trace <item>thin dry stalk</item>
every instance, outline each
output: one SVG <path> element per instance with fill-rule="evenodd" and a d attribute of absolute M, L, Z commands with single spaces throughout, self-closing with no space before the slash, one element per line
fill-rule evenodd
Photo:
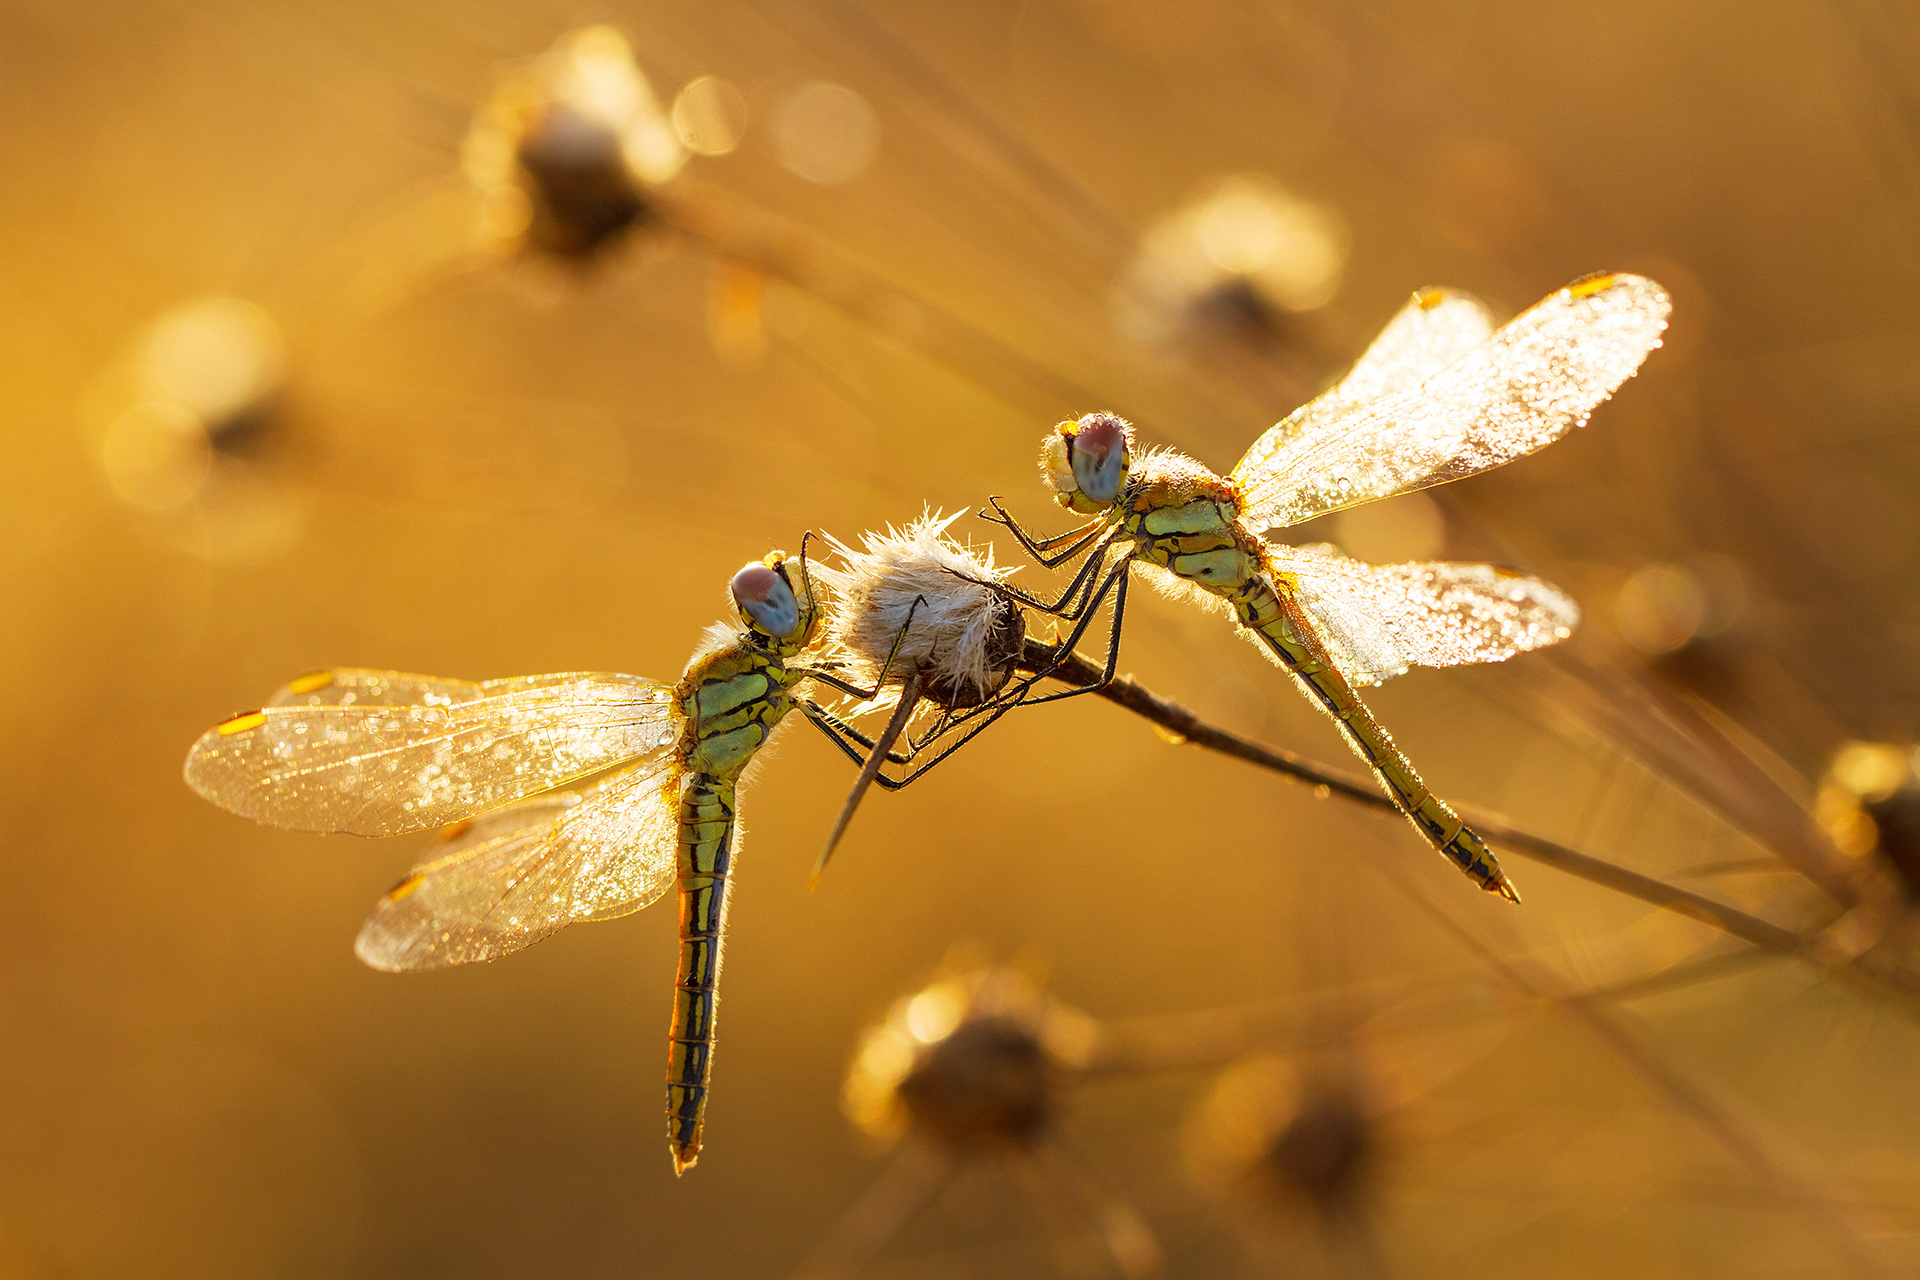
<path fill-rule="evenodd" d="M 1518 993 L 1559 1006 L 1601 1040 L 1682 1113 L 1694 1119 L 1786 1208 L 1802 1214 L 1860 1275 L 1883 1278 L 1909 1275 L 1867 1233 L 1860 1222 L 1858 1205 L 1806 1157 L 1790 1151 L 1755 1119 L 1742 1114 L 1718 1091 L 1642 1038 L 1617 1012 L 1579 994 L 1563 990 L 1558 980 L 1524 960 L 1504 958 L 1447 908 L 1400 875 L 1382 875 L 1410 903 L 1473 952 Z"/>
<path fill-rule="evenodd" d="M 875 740 L 860 774 L 845 801 L 810 875 L 809 888 L 816 888 L 834 851 L 844 834 L 865 794 L 886 762 L 888 754 L 919 707 L 921 699 L 922 675 L 918 670 L 909 673 L 901 690 L 899 700 L 886 726 Z"/>
<path fill-rule="evenodd" d="M 1487 812 L 1459 805 L 1459 813 L 1486 838 L 1518 854 L 1609 889 L 1704 923 L 1770 952 L 1799 959 L 1843 978 L 1860 981 L 1881 993 L 1896 994 L 1911 1011 L 1918 995 L 1898 974 L 1843 961 L 1822 945 L 1819 933 L 1805 935 L 1681 887 L 1607 861 L 1517 827 Z M 1190 743 L 1263 767 L 1378 812 L 1399 816 L 1393 801 L 1368 780 L 1283 749 L 1266 746 L 1206 723 L 1191 711 L 1123 677 L 1117 677 L 1099 694 Z M 1098 666 L 1076 653 L 1060 657 L 1052 647 L 1029 638 L 1021 666 L 1069 684 L 1085 686 L 1099 682 Z"/>
<path fill-rule="evenodd" d="M 1631 755 L 1650 764 L 1774 854 L 1839 903 L 1853 907 L 1862 897 L 1860 881 L 1799 801 L 1787 793 L 1711 720 L 1689 701 L 1612 667 L 1559 654 L 1558 665 L 1574 687 L 1557 690 L 1556 705 L 1574 705 L 1583 720 Z"/>

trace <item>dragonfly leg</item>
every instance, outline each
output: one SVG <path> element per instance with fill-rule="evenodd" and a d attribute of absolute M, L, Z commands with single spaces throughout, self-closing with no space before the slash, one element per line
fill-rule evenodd
<path fill-rule="evenodd" d="M 1074 529 L 1047 537 L 1034 537 L 1007 512 L 998 496 L 991 496 L 989 502 L 995 514 L 990 515 L 984 510 L 977 513 L 978 517 L 1006 528 L 1013 534 L 1030 557 L 1048 568 L 1054 568 L 1076 556 L 1093 541 L 1106 517 L 1100 516 Z M 1054 548 L 1069 542 L 1073 543 L 1063 552 L 1052 554 Z"/>
<path fill-rule="evenodd" d="M 1027 683 L 1023 682 L 1017 692 L 1004 695 L 974 710 L 977 721 L 958 740 L 947 745 L 931 758 L 923 760 L 895 752 L 887 753 L 887 762 L 912 767 L 897 778 L 879 774 L 873 778 L 874 783 L 889 791 L 904 787 L 950 756 L 1013 707 L 1026 700 Z M 802 703 L 801 708 L 811 722 L 855 762 L 864 765 L 869 758 L 855 743 L 871 748 L 872 740 L 812 703 Z"/>
<path fill-rule="evenodd" d="M 951 708 L 943 708 L 929 727 L 917 735 L 902 734 L 902 739 L 907 745 L 904 751 L 889 751 L 887 758 L 892 763 L 907 764 L 936 740 L 979 715 L 990 712 L 996 700 L 992 700 L 957 713 Z M 843 738 L 872 751 L 876 740 L 855 729 L 849 724 L 814 704 L 813 704 Z M 857 760 L 864 764 L 864 757 L 855 756 Z"/>
<path fill-rule="evenodd" d="M 1096 614 L 1099 602 L 1111 590 L 1114 597 L 1113 619 L 1108 639 L 1108 651 L 1100 678 L 1094 683 L 1025 700 L 1031 706 L 1097 692 L 1106 688 L 1116 675 L 1129 577 L 1130 562 L 1124 559 L 1103 582 L 1094 598 L 1093 604 L 1071 634 L 1057 648 L 1057 653 L 1064 655 L 1071 652 Z M 1034 673 L 1029 684 L 1051 674 L 1053 667 Z"/>
<path fill-rule="evenodd" d="M 1088 597 L 1105 561 L 1112 544 L 1122 536 L 1123 530 L 1115 529 L 1082 565 L 1058 600 L 1051 603 L 1004 582 L 979 582 L 1006 598 L 1045 614 L 1069 621 L 1078 620 L 1090 606 Z M 1076 596 L 1082 597 L 1079 604 L 1073 603 Z"/>
<path fill-rule="evenodd" d="M 995 700 L 991 705 L 993 709 L 980 717 L 978 722 L 961 735 L 957 740 L 944 747 L 930 759 L 916 761 L 913 766 L 896 778 L 890 780 L 890 789 L 897 790 L 917 780 L 933 768 L 951 756 L 1008 711 L 1026 700 L 1023 689 L 1020 693 Z"/>
<path fill-rule="evenodd" d="M 808 701 L 798 704 L 810 722 L 857 764 L 864 766 L 869 757 L 862 749 L 870 752 L 875 745 L 874 739 L 858 731 L 816 703 Z M 912 763 L 914 756 L 896 751 L 886 752 L 888 762 L 904 766 Z M 893 780 L 882 775 L 875 778 L 875 782 L 887 789 L 893 789 Z"/>
<path fill-rule="evenodd" d="M 891 646 L 884 664 L 871 689 L 862 689 L 840 678 L 824 668 L 790 668 L 798 673 L 865 701 L 877 698 L 885 684 L 887 676 L 910 629 L 914 615 L 920 607 L 929 604 L 924 595 L 917 595 Z"/>
<path fill-rule="evenodd" d="M 907 754 L 911 757 L 916 755 L 949 731 L 957 721 L 953 708 L 942 707 L 932 725 L 916 739 L 911 734 L 903 735 L 904 739 L 908 744 Z"/>

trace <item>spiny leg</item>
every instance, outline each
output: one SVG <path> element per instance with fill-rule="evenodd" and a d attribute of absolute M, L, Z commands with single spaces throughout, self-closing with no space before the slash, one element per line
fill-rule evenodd
<path fill-rule="evenodd" d="M 1106 688 L 1115 678 L 1123 626 L 1126 597 L 1130 576 L 1130 559 L 1123 559 L 1102 583 L 1089 608 L 1069 635 L 1055 647 L 1059 660 L 1071 653 L 1097 613 L 1099 602 L 1112 590 L 1114 597 L 1113 618 L 1108 639 L 1108 650 L 1100 678 L 1095 683 L 1025 699 L 1030 706 L 1098 692 Z M 1028 686 L 1049 675 L 1059 664 L 1057 660 L 1051 667 L 1034 673 L 1026 682 Z"/>
<path fill-rule="evenodd" d="M 887 790 L 896 790 L 914 781 L 951 756 L 1013 707 L 1025 701 L 1025 684 L 1018 693 L 1003 695 L 985 706 L 992 708 L 976 724 L 930 759 L 914 761 L 914 766 L 898 778 L 888 778 L 884 773 L 875 775 L 873 782 Z M 814 704 L 802 704 L 802 709 L 810 721 L 854 761 L 864 765 L 868 759 L 852 743 L 870 746 L 871 740 L 848 727 Z M 908 763 L 907 758 L 890 754 L 889 763 Z"/>
<path fill-rule="evenodd" d="M 1098 530 L 1108 517 L 1098 516 L 1087 523 L 1060 534 L 1037 538 L 1024 529 L 1004 508 L 998 496 L 991 496 L 989 501 L 996 515 L 990 515 L 984 510 L 977 513 L 977 517 L 1006 528 L 1013 534 L 1030 557 L 1048 569 L 1057 567 L 1080 553 L 1098 536 Z M 1068 542 L 1073 542 L 1066 550 L 1057 554 L 1050 554 L 1055 547 Z"/>
<path fill-rule="evenodd" d="M 908 765 L 940 738 L 984 715 L 995 716 L 1006 702 L 1023 698 L 1025 689 L 1033 682 L 1026 679 L 1015 686 L 1021 693 L 1005 691 L 994 698 L 960 712 L 946 707 L 926 731 L 918 735 L 906 734 L 907 751 L 890 750 L 885 754 L 889 764 Z M 876 739 L 861 732 L 837 715 L 816 703 L 806 701 L 799 706 L 820 730 L 856 763 L 864 766 L 868 757 L 862 752 L 870 752 L 876 747 Z M 882 775 L 875 780 L 884 787 L 892 786 L 892 780 Z"/>
<path fill-rule="evenodd" d="M 841 692 L 869 701 L 879 696 L 890 670 L 909 631 L 914 615 L 921 606 L 929 604 L 924 595 L 917 595 L 910 607 L 908 613 L 891 646 L 888 654 L 871 690 L 862 689 L 845 681 L 823 668 L 800 667 L 790 668 L 795 672 L 826 684 Z"/>
<path fill-rule="evenodd" d="M 819 704 L 808 701 L 800 704 L 800 708 L 812 724 L 855 763 L 864 767 L 875 744 L 873 739 L 861 733 Z M 913 757 L 896 751 L 885 753 L 888 762 L 905 766 L 912 763 Z M 896 784 L 884 775 L 877 775 L 875 781 L 884 788 L 890 789 Z"/>
<path fill-rule="evenodd" d="M 1074 621 L 1081 617 L 1090 606 L 1088 598 L 1092 583 L 1097 580 L 1108 552 L 1125 531 L 1115 528 L 1083 563 L 1057 601 L 1050 603 L 1004 581 L 985 582 L 974 579 L 967 579 L 992 590 L 1005 598 L 1043 613 L 1069 621 Z M 1076 596 L 1084 597 L 1078 605 L 1072 603 Z"/>

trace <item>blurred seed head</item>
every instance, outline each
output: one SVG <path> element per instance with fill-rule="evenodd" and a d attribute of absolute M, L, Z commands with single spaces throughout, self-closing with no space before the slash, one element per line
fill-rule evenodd
<path fill-rule="evenodd" d="M 127 506 L 162 517 L 171 540 L 208 559 L 247 562 L 266 558 L 287 546 L 298 527 L 298 504 L 288 486 L 260 457 L 274 442 L 287 376 L 285 345 L 277 325 L 262 308 L 237 298 L 215 297 L 190 301 L 166 312 L 141 336 L 127 360 L 105 373 L 84 410 L 108 487 Z"/>
<path fill-rule="evenodd" d="M 887 1142 L 908 1131 L 944 1149 L 960 1153 L 1031 1145 L 1041 1137 L 1060 1107 L 1062 1089 L 1090 1057 L 1098 1031 L 1092 1019 L 1051 999 L 1028 977 L 1010 968 L 993 967 L 940 975 L 924 989 L 895 1003 L 884 1021 L 864 1035 L 842 1093 L 846 1115 L 862 1131 Z"/>
<path fill-rule="evenodd" d="M 818 81 L 801 85 L 781 102 L 772 120 L 772 142 L 782 166 L 807 181 L 824 186 L 845 185 L 864 174 L 878 155 L 881 124 L 865 98 L 846 86 Z"/>
<path fill-rule="evenodd" d="M 1225 1072 L 1186 1126 L 1186 1152 L 1196 1179 L 1217 1192 L 1246 1203 L 1263 1216 L 1290 1216 L 1303 1209 L 1322 1221 L 1351 1221 L 1363 1213 L 1374 1185 L 1381 1138 L 1376 1109 L 1364 1084 L 1351 1065 L 1310 1074 L 1289 1060 L 1263 1056 L 1240 1063 Z"/>
<path fill-rule="evenodd" d="M 1673 653 L 1698 640 L 1721 635 L 1738 620 L 1748 604 L 1745 576 L 1738 564 L 1726 556 L 1705 554 L 1689 557 L 1684 562 L 1647 564 L 1633 573 L 1621 587 L 1615 602 L 1615 624 L 1620 637 L 1641 653 L 1651 657 Z"/>
<path fill-rule="evenodd" d="M 1281 314 L 1313 310 L 1329 302 L 1339 290 L 1350 239 L 1343 219 L 1329 207 L 1297 197 L 1271 178 L 1256 173 L 1222 179 L 1193 201 L 1161 219 L 1143 237 L 1135 257 L 1122 276 L 1114 299 L 1115 322 L 1132 337 L 1155 343 L 1170 340 L 1191 327 L 1225 322 L 1231 327 L 1271 328 Z"/>
<path fill-rule="evenodd" d="M 1920 901 L 1920 755 L 1910 745 L 1859 741 L 1845 743 L 1835 754 L 1816 791 L 1816 816 L 1840 849 L 1858 858 L 1877 858 L 1892 873 L 1909 902 Z"/>
<path fill-rule="evenodd" d="M 565 35 L 550 52 L 510 71 L 476 117 L 463 149 L 463 167 L 483 196 L 482 221 L 489 238 L 501 243 L 525 242 L 561 257 L 587 258 L 608 246 L 622 233 L 646 220 L 650 206 L 648 190 L 673 178 L 686 162 L 688 151 L 636 64 L 626 39 L 610 27 L 593 26 Z"/>
<path fill-rule="evenodd" d="M 922 695 L 944 707 L 963 708 L 982 704 L 1006 686 L 1025 643 L 1025 613 L 990 585 L 1004 580 L 1012 570 L 995 567 L 990 548 L 979 551 L 948 538 L 946 531 L 957 517 L 932 513 L 904 528 L 863 535 L 863 551 L 829 538 L 841 563 L 815 569 L 831 589 L 830 632 L 855 683 L 871 685 L 886 670 L 885 684 L 897 689 L 916 671 L 922 678 Z"/>
<path fill-rule="evenodd" d="M 285 372 L 284 346 L 277 326 L 261 307 L 235 298 L 214 297 L 183 305 L 163 315 L 144 338 L 138 358 L 138 377 L 149 400 L 174 404 L 202 422 L 212 437 L 242 429 L 250 420 L 269 411 L 280 390 Z"/>

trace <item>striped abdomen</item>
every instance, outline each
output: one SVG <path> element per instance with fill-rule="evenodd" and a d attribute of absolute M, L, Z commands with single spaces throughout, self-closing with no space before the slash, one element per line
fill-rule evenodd
<path fill-rule="evenodd" d="M 700 1151 L 710 1073 L 729 872 L 734 833 L 735 791 L 732 781 L 694 772 L 684 782 L 679 811 L 678 877 L 680 901 L 680 958 L 672 1021 L 667 1091 L 670 1144 L 677 1174 L 694 1164 Z"/>
<path fill-rule="evenodd" d="M 1243 625 L 1255 633 L 1335 720 L 1353 749 L 1366 761 L 1398 806 L 1437 850 L 1486 889 L 1519 901 L 1488 846 L 1450 807 L 1430 793 L 1409 762 L 1377 722 L 1313 636 L 1311 626 L 1282 578 L 1277 584 L 1261 574 L 1229 597 Z"/>

